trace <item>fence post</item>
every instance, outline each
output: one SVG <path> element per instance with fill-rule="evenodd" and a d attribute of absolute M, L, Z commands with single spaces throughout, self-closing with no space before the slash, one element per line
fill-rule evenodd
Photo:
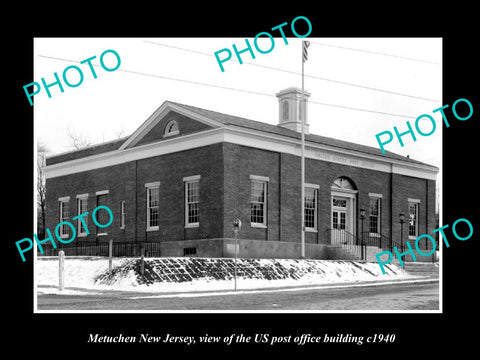
<path fill-rule="evenodd" d="M 59 290 L 62 291 L 64 290 L 64 260 L 65 254 L 63 250 L 59 251 Z"/>
<path fill-rule="evenodd" d="M 111 275 L 112 270 L 112 266 L 113 248 L 113 239 L 110 239 L 109 242 L 109 275 Z"/>
<path fill-rule="evenodd" d="M 141 254 L 141 265 L 140 269 L 141 275 L 144 275 L 144 256 L 145 255 Z"/>

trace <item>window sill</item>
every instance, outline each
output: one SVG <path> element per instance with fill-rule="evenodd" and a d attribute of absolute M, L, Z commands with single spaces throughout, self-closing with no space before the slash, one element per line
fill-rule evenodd
<path fill-rule="evenodd" d="M 316 229 L 312 228 L 305 228 L 305 232 L 318 233 L 318 231 Z"/>
<path fill-rule="evenodd" d="M 186 223 L 185 228 L 197 228 L 199 227 L 199 223 L 189 223 L 191 224 L 187 224 Z"/>
<path fill-rule="evenodd" d="M 159 229 L 159 227 L 157 226 L 155 227 L 151 227 L 146 229 L 147 232 L 154 231 L 158 231 Z"/>
<path fill-rule="evenodd" d="M 85 233 L 80 233 L 82 234 L 78 234 L 79 239 L 80 238 L 83 237 L 87 237 L 87 234 Z"/>
<path fill-rule="evenodd" d="M 260 228 L 266 228 L 268 227 L 264 224 L 256 223 L 251 223 L 251 227 Z"/>
<path fill-rule="evenodd" d="M 109 234 L 107 233 L 98 233 L 95 235 L 100 236 L 105 236 Z"/>

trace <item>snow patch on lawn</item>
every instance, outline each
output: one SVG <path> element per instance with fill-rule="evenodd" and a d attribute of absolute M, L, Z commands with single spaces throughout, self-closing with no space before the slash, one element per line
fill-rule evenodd
<path fill-rule="evenodd" d="M 232 290 L 233 284 L 234 260 L 222 258 L 215 259 L 197 258 L 145 258 L 143 276 L 141 272 L 141 261 L 137 258 L 121 258 L 113 259 L 112 273 L 108 273 L 108 258 L 100 257 L 65 257 L 65 291 L 58 292 L 58 257 L 39 257 L 35 263 L 36 278 L 39 292 L 46 293 L 70 294 L 74 291 L 81 295 L 81 290 L 73 290 L 68 288 L 89 289 L 82 294 L 88 295 L 93 290 L 153 292 L 157 293 Z M 385 266 L 386 274 L 382 274 L 379 264 L 350 261 L 297 259 L 237 259 L 237 288 L 246 290 L 277 287 L 377 281 L 386 281 L 418 278 L 405 272 L 401 267 L 390 264 Z"/>

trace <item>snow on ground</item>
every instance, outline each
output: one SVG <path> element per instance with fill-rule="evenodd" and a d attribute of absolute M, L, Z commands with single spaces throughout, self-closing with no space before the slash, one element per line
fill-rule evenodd
<path fill-rule="evenodd" d="M 58 257 L 39 257 L 35 265 L 37 289 L 39 293 L 59 293 L 67 295 L 79 295 L 98 294 L 98 291 L 127 291 L 160 293 L 233 290 L 233 259 L 171 258 L 145 258 L 144 276 L 140 274 L 140 258 L 114 258 L 112 275 L 108 273 L 108 258 L 100 257 L 65 257 L 65 291 L 58 292 Z M 386 274 L 382 274 L 379 265 L 375 263 L 333 260 L 264 259 L 238 259 L 237 266 L 238 271 L 237 289 L 244 290 L 276 287 L 333 284 L 414 279 L 418 277 L 406 273 L 401 267 L 390 264 L 386 266 Z"/>

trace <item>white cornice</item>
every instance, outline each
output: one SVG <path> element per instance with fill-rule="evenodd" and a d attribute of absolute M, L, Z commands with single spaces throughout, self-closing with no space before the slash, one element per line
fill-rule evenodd
<path fill-rule="evenodd" d="M 120 164 L 136 160 L 168 154 L 223 142 L 232 143 L 249 147 L 301 156 L 300 140 L 279 135 L 230 125 L 216 128 L 144 145 L 128 148 L 121 148 L 117 150 L 51 165 L 45 167 L 46 179 Z M 306 142 L 306 158 L 319 160 L 389 173 L 393 173 L 434 180 L 438 172 L 438 168 L 430 165 L 420 164 L 388 158 L 311 142 Z"/>

